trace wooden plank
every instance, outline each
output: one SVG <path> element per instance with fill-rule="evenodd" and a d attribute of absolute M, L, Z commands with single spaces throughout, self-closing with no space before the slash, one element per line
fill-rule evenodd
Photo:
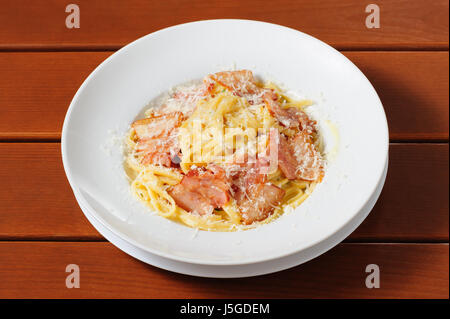
<path fill-rule="evenodd" d="M 98 240 L 102 238 L 84 217 L 75 199 L 65 176 L 60 155 L 60 144 L 30 144 L 0 144 L 0 204 L 0 238 L 4 239 L 25 238 L 31 239 L 38 238 L 53 239 L 68 238 L 90 240 Z"/>
<path fill-rule="evenodd" d="M 68 29 L 64 23 L 68 14 L 65 9 L 69 2 L 63 0 L 40 2 L 31 2 L 24 0 L 4 1 L 0 7 L 0 49 L 85 48 L 118 48 L 142 36 L 160 29 L 177 24 L 199 20 L 222 18 L 234 18 L 260 20 L 283 25 L 308 33 L 338 48 L 448 48 L 448 12 L 449 4 L 447 0 L 437 0 L 425 2 L 418 0 L 380 0 L 376 2 L 380 9 L 380 28 L 368 29 L 365 22 L 368 15 L 365 11 L 369 3 L 356 0 L 339 1 L 331 0 L 316 1 L 312 0 L 297 1 L 291 0 L 279 0 L 276 4 L 267 0 L 260 1 L 218 0 L 205 1 L 199 0 L 171 0 L 167 1 L 147 0 L 116 1 L 112 3 L 104 0 L 80 0 L 76 2 L 80 9 L 80 29 Z"/>
<path fill-rule="evenodd" d="M 85 77 L 112 52 L 41 52 L 39 53 L 0 53 L 0 68 L 2 72 L 0 79 L 0 139 L 59 139 L 65 114 L 73 96 Z M 449 135 L 448 119 L 449 113 L 449 75 L 448 66 L 449 56 L 448 52 L 344 52 L 370 79 L 379 93 L 387 113 L 391 137 L 396 140 L 447 140 Z"/>
<path fill-rule="evenodd" d="M 386 182 L 381 195 L 373 210 L 367 218 L 350 237 L 351 240 L 369 240 L 402 241 L 406 240 L 411 241 L 442 240 L 448 241 L 449 237 L 449 199 L 448 195 L 449 189 L 448 181 L 449 177 L 449 144 L 391 144 L 390 149 L 388 174 Z"/>
<path fill-rule="evenodd" d="M 378 52 L 374 53 L 364 52 L 345 52 L 345 55 L 361 69 L 372 83 L 380 97 L 387 115 L 391 140 L 444 140 L 449 138 L 449 52 Z"/>
<path fill-rule="evenodd" d="M 89 74 L 99 64 L 111 54 L 111 52 L 101 53 L 0 53 L 0 68 L 2 72 L 0 79 L 0 132 L 0 138 L 6 138 L 59 139 L 65 114 L 72 98 L 78 88 Z"/>
<path fill-rule="evenodd" d="M 314 260 L 289 270 L 270 275 L 248 278 L 224 280 L 192 277 L 161 270 L 138 261 L 120 251 L 109 243 L 67 243 L 31 242 L 0 242 L 0 298 L 198 298 L 449 298 L 449 244 L 342 244 Z M 380 269 L 380 289 L 368 289 L 365 284 L 367 274 L 365 270 L 368 264 L 377 264 Z M 80 288 L 66 289 L 65 279 L 68 274 L 65 270 L 68 264 L 77 264 L 80 270 Z M 28 263 L 24 262 L 24 256 L 32 262 Z"/>
<path fill-rule="evenodd" d="M 86 220 L 75 200 L 64 174 L 60 157 L 60 145 L 55 143 L 0 143 L 0 219 L 0 240 L 33 240 L 42 239 L 61 240 L 65 239 L 88 240 L 101 240 L 102 238 Z M 449 206 L 448 189 L 449 170 L 448 165 L 449 144 L 392 144 L 390 150 L 390 161 L 387 182 L 378 203 L 368 218 L 348 240 L 357 241 L 449 241 L 449 221 L 448 210 Z"/>

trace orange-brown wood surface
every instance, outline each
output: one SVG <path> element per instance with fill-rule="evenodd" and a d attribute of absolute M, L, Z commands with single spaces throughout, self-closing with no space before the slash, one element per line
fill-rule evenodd
<path fill-rule="evenodd" d="M 268 0 L 212 0 L 208 1 L 196 0 L 134 0 L 126 1 L 80 0 L 76 1 L 80 9 L 80 29 L 66 29 L 65 21 L 67 14 L 64 9 L 70 2 L 61 0 L 47 1 L 5 0 L 0 7 L 0 48 L 8 49 L 43 48 L 117 48 L 142 36 L 168 26 L 198 20 L 224 18 L 235 18 L 259 20 L 285 25 L 310 34 L 338 48 L 448 48 L 448 0 L 423 1 L 419 0 L 378 0 L 373 2 L 356 0 L 337 1 L 333 0 L 279 0 L 275 2 Z M 365 22 L 367 15 L 366 6 L 374 2 L 380 7 L 380 29 L 367 29 Z"/>
<path fill-rule="evenodd" d="M 145 264 L 126 255 L 109 243 L 29 242 L 0 242 L 0 279 L 1 285 L 0 298 L 173 298 L 348 298 L 449 298 L 449 292 L 449 248 L 448 244 L 342 244 L 314 260 L 294 268 L 270 275 L 238 279 L 214 279 L 198 278 L 167 272 Z M 380 289 L 368 289 L 365 284 L 366 268 L 368 264 L 377 264 L 380 270 Z M 80 289 L 67 289 L 65 283 L 67 273 L 65 272 L 67 264 L 75 264 L 79 266 L 80 274 Z"/>
<path fill-rule="evenodd" d="M 60 155 L 60 145 L 55 143 L 0 143 L 0 218 L 0 239 L 57 239 L 61 240 L 66 239 L 98 240 L 102 238 L 87 221 L 77 204 L 63 171 Z M 392 144 L 390 150 L 389 172 L 384 190 L 375 208 L 367 219 L 349 239 L 353 240 L 388 241 L 439 241 L 448 240 L 449 219 L 448 214 L 448 180 L 449 176 L 448 163 L 449 144 Z"/>
<path fill-rule="evenodd" d="M 36 1 L 8 0 L 0 2 L 0 298 L 341 298 L 449 298 L 449 164 L 449 52 L 449 0 L 391 0 L 364 1 L 356 0 L 280 0 L 275 2 L 267 0 L 133 0 L 127 1 L 79 0 L 74 2 L 80 7 L 81 29 L 69 29 L 65 27 L 67 1 L 57 0 Z M 116 50 L 141 36 L 172 25 L 197 20 L 219 18 L 255 19 L 284 25 L 313 35 L 338 49 L 359 67 L 373 84 L 382 100 L 389 124 L 390 138 L 389 169 L 385 187 L 372 213 L 345 241 L 322 256 L 290 270 L 259 277 L 227 280 L 198 278 L 168 272 L 145 264 L 125 254 L 104 239 L 85 218 L 73 196 L 63 170 L 60 151 L 61 127 L 69 104 L 77 89 L 92 70 Z M 365 285 L 367 264 L 378 264 L 381 272 L 381 288 L 368 290 Z M 66 289 L 67 264 L 79 264 L 81 273 L 81 289 Z M 367 4 L 376 3 L 380 9 L 380 29 L 368 29 L 365 24 Z"/>
<path fill-rule="evenodd" d="M 0 139 L 25 139 L 30 138 L 59 139 L 63 121 L 68 106 L 73 96 L 85 77 L 112 52 L 33 52 L 19 53 L 0 53 L 0 69 L 2 73 L 0 81 Z M 353 52 L 347 51 L 343 53 L 354 62 L 368 77 L 373 83 L 383 102 L 388 118 L 391 139 L 400 140 L 421 140 L 425 139 L 440 140 L 448 140 L 449 132 L 448 120 L 449 112 L 449 56 L 448 52 Z"/>

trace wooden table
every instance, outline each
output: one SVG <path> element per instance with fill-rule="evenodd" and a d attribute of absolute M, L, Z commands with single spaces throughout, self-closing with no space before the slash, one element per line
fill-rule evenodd
<path fill-rule="evenodd" d="M 448 0 L 423 1 L 419 0 L 276 1 L 200 0 L 62 1 L 45 1 L 5 0 L 0 5 L 0 298 L 223 298 L 273 297 L 277 298 L 320 297 L 345 298 L 449 298 L 449 143 L 449 65 Z M 59 144 L 63 119 L 71 99 L 86 76 L 102 61 L 120 47 L 141 36 L 165 27 L 185 22 L 213 18 L 240 18 L 261 20 L 285 25 L 308 33 L 334 46 L 355 63 L 370 79 L 380 96 L 388 117 L 391 141 L 389 171 L 385 187 L 376 206 L 365 222 L 340 245 L 311 262 L 279 273 L 254 278 L 226 280 L 196 278 L 167 272 L 139 262 L 116 248 L 95 231 L 85 218 L 74 198 L 63 171 Z M 378 290 L 365 288 L 366 264 L 378 264 L 381 272 L 381 286 Z M 67 290 L 65 266 L 72 263 L 79 264 L 81 273 L 81 288 Z M 81 21 L 79 29 L 66 29 L 66 6 L 69 2 L 79 4 Z M 368 29 L 365 25 L 366 5 L 376 3 L 380 8 L 381 28 Z"/>

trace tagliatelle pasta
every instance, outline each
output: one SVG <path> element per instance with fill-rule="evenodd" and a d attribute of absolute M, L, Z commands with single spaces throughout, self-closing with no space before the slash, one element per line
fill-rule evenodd
<path fill-rule="evenodd" d="M 289 207 L 294 208 L 303 202 L 323 178 L 325 162 L 321 154 L 321 140 L 315 122 L 303 110 L 313 102 L 305 100 L 296 101 L 287 96 L 274 84 L 263 84 L 256 82 L 251 71 L 242 70 L 216 73 L 206 76 L 202 83 L 175 89 L 160 105 L 150 108 L 146 113 L 146 117 L 133 123 L 126 139 L 127 147 L 126 169 L 132 181 L 131 188 L 136 197 L 164 217 L 198 229 L 216 231 L 231 231 L 250 228 L 269 222 L 278 217 Z"/>

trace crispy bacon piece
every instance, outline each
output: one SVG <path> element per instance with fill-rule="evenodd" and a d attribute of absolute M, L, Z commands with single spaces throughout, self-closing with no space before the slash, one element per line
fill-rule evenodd
<path fill-rule="evenodd" d="M 175 92 L 172 93 L 169 98 L 167 98 L 164 104 L 157 108 L 153 108 L 153 112 L 157 115 L 165 114 L 175 112 L 177 111 L 182 113 L 186 119 L 188 117 L 194 112 L 199 101 L 204 98 L 208 93 L 208 87 L 204 84 L 193 85 L 184 87 L 178 87 Z"/>
<path fill-rule="evenodd" d="M 200 194 L 194 191 L 190 191 L 186 189 L 186 187 L 181 184 L 173 186 L 171 190 L 169 190 L 169 194 L 173 197 L 177 205 L 189 212 L 195 212 L 201 215 L 207 215 L 213 213 L 214 207 L 209 201 Z"/>
<path fill-rule="evenodd" d="M 157 138 L 163 136 L 168 136 L 174 128 L 178 127 L 181 123 L 183 119 L 183 114 L 180 112 L 174 112 L 135 121 L 131 126 L 135 129 L 136 135 L 139 139 L 148 139 Z"/>
<path fill-rule="evenodd" d="M 180 149 L 177 136 L 178 132 L 177 128 L 181 123 L 184 115 L 180 112 L 174 112 L 166 114 L 138 120 L 131 125 L 134 128 L 137 139 L 137 152 L 143 154 L 141 161 L 142 164 L 146 165 L 150 164 L 161 165 L 168 167 L 173 166 L 173 159 L 180 154 Z"/>
<path fill-rule="evenodd" d="M 319 180 L 323 177 L 323 163 L 320 154 L 316 150 L 312 142 L 310 136 L 306 132 L 302 131 L 294 137 L 291 143 L 291 146 L 298 163 L 297 171 L 297 175 L 300 179 L 312 181 Z"/>
<path fill-rule="evenodd" d="M 256 85 L 253 77 L 253 73 L 248 70 L 240 70 L 238 71 L 232 71 L 220 72 L 210 75 L 206 78 L 206 82 L 216 82 L 225 87 L 231 91 L 236 95 L 241 97 L 248 94 L 254 94 L 259 92 L 261 90 Z"/>
<path fill-rule="evenodd" d="M 286 137 L 280 135 L 279 141 L 278 162 L 279 168 L 288 179 L 292 180 L 297 178 L 297 164 L 298 166 L 297 160 L 289 143 Z"/>
<path fill-rule="evenodd" d="M 267 175 L 275 172 L 278 167 L 278 157 L 279 131 L 275 128 L 271 128 L 268 134 L 263 132 L 259 137 L 261 144 L 258 144 L 258 149 L 256 154 L 250 153 L 240 153 L 235 155 L 231 164 L 227 163 L 229 174 L 232 178 L 234 182 L 232 183 L 240 186 L 240 188 L 247 187 L 252 184 L 263 183 L 267 181 Z"/>
<path fill-rule="evenodd" d="M 196 101 L 205 96 L 208 94 L 208 86 L 203 83 L 198 85 L 199 86 L 195 86 L 184 88 L 179 89 L 173 93 L 172 98 L 185 102 L 192 102 Z"/>
<path fill-rule="evenodd" d="M 171 135 L 163 137 L 151 139 L 143 139 L 138 142 L 136 150 L 144 154 L 140 162 L 144 165 L 152 164 L 156 165 L 160 165 L 168 167 L 172 167 L 175 161 L 174 159 L 181 156 L 176 133 Z"/>
<path fill-rule="evenodd" d="M 268 175 L 261 173 L 261 165 L 264 164 L 259 161 L 257 161 L 253 163 L 249 163 L 235 164 L 233 166 L 234 170 L 231 174 L 231 185 L 233 193 L 235 199 L 239 199 L 241 197 L 245 195 L 245 191 L 251 186 L 256 184 L 265 183 Z"/>
<path fill-rule="evenodd" d="M 269 216 L 273 211 L 275 206 L 279 204 L 285 193 L 285 191 L 272 184 L 267 184 L 267 172 L 269 158 L 264 156 L 258 157 L 256 160 L 250 161 L 248 156 L 244 156 L 244 162 L 234 163 L 232 166 L 233 169 L 230 174 L 232 196 L 235 199 L 241 214 L 243 223 L 248 225 L 254 222 L 263 220 Z"/>
<path fill-rule="evenodd" d="M 169 193 L 174 199 L 177 205 L 190 212 L 195 212 L 201 215 L 210 214 L 214 208 L 219 208 L 226 204 L 229 200 L 229 185 L 224 172 L 220 167 L 215 166 L 210 169 L 194 169 L 189 171 L 183 178 L 181 182 L 170 190 Z"/>
<path fill-rule="evenodd" d="M 316 150 L 308 134 L 304 130 L 295 136 L 288 139 L 280 134 L 280 139 L 278 157 L 279 168 L 288 179 L 299 179 L 311 181 L 320 180 L 323 176 L 323 163 L 320 155 Z"/>
<path fill-rule="evenodd" d="M 210 170 L 198 169 L 194 169 L 189 171 L 182 180 L 181 184 L 185 186 L 188 190 L 197 192 L 209 200 L 212 205 L 217 208 L 222 206 L 226 204 L 229 200 L 229 196 L 228 192 L 229 186 L 225 177 L 225 173 L 221 171 L 215 173 Z M 214 168 L 217 170 L 219 168 Z"/>
<path fill-rule="evenodd" d="M 315 127 L 316 122 L 310 119 L 306 113 L 298 109 L 293 107 L 287 108 L 283 108 L 277 100 L 277 95 L 273 91 L 268 90 L 267 89 L 263 95 L 263 99 L 270 113 L 284 126 L 290 128 L 298 127 L 302 130 L 306 130 L 309 134 L 316 131 Z"/>
<path fill-rule="evenodd" d="M 271 184 L 260 183 L 258 184 L 254 184 L 247 188 L 245 196 L 243 196 L 237 200 L 241 212 L 243 223 L 249 225 L 256 221 L 261 221 L 267 218 L 273 211 L 276 206 L 279 205 L 285 193 L 283 189 Z"/>

